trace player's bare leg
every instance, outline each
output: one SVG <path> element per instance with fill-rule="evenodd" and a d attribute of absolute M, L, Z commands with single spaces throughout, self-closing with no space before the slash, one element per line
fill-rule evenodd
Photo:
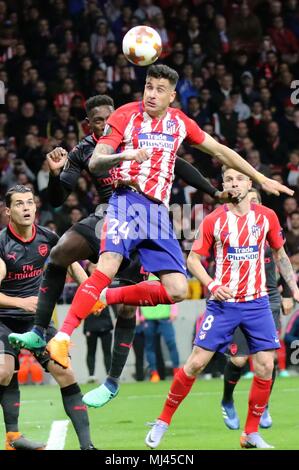
<path fill-rule="evenodd" d="M 246 421 L 244 431 L 240 439 L 240 446 L 246 448 L 274 448 L 265 442 L 258 432 L 259 423 L 262 415 L 264 412 L 268 402 L 271 390 L 273 367 L 274 369 L 274 360 L 275 354 L 273 349 L 269 351 L 262 351 L 258 352 L 252 356 L 255 375 L 252 384 L 249 396 L 247 420 Z"/>
<path fill-rule="evenodd" d="M 40 442 L 31 441 L 26 438 L 19 432 L 18 421 L 19 415 L 20 393 L 16 373 L 14 373 L 15 369 L 15 359 L 13 355 L 7 354 L 1 354 L 0 369 L 0 403 L 2 407 L 6 431 L 5 450 L 43 450 L 46 445 Z"/>
<path fill-rule="evenodd" d="M 153 424 L 145 439 L 146 445 L 151 448 L 156 448 L 160 443 L 171 422 L 173 416 L 175 412 L 184 399 L 189 393 L 198 374 L 203 371 L 214 355 L 214 352 L 203 349 L 197 346 L 194 346 L 193 350 L 186 363 L 183 368 L 179 369 L 173 380 L 172 384 L 163 408 L 162 412 L 158 418 Z"/>

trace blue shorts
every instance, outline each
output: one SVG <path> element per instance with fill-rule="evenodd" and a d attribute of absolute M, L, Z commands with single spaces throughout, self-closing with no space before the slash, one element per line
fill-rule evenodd
<path fill-rule="evenodd" d="M 207 308 L 199 330 L 194 341 L 194 345 L 212 351 L 216 351 L 224 353 L 231 342 L 235 329 L 239 326 L 246 338 L 250 354 L 265 350 L 280 349 L 280 344 L 272 314 L 270 307 L 268 295 L 258 299 L 246 302 L 240 302 L 236 303 L 211 300 L 207 302 Z"/>
<path fill-rule="evenodd" d="M 157 203 L 151 200 L 144 195 L 126 188 L 122 188 L 115 191 L 109 201 L 106 220 L 104 225 L 101 242 L 100 253 L 107 252 L 115 252 L 120 254 L 125 258 L 130 259 L 130 254 L 137 249 L 141 263 L 145 271 L 154 273 L 167 270 L 171 271 L 180 272 L 186 276 L 186 267 L 182 252 L 179 244 L 174 233 L 167 208 L 161 203 Z"/>

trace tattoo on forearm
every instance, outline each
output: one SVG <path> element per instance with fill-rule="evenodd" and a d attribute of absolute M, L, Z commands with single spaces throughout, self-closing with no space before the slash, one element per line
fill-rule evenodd
<path fill-rule="evenodd" d="M 276 263 L 279 270 L 279 271 L 285 280 L 292 292 L 294 292 L 297 287 L 295 276 L 291 263 L 287 255 L 284 255 L 278 258 L 277 257 Z"/>
<path fill-rule="evenodd" d="M 95 154 L 107 154 L 107 155 L 115 153 L 112 147 L 108 145 L 104 144 L 102 144 L 98 143 L 95 148 L 94 153 Z"/>
<path fill-rule="evenodd" d="M 89 167 L 92 172 L 96 172 L 101 170 L 105 170 L 109 169 L 118 164 L 120 159 L 118 155 L 110 156 L 114 154 L 114 150 L 111 146 L 104 144 L 97 144 L 97 145 L 90 160 Z"/>

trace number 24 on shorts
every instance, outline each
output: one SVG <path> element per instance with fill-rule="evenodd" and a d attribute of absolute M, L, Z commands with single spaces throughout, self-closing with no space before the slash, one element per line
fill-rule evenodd
<path fill-rule="evenodd" d="M 129 229 L 128 222 L 123 222 L 119 227 L 120 221 L 117 219 L 113 218 L 109 220 L 109 228 L 107 232 L 108 235 L 116 235 L 120 234 L 122 239 L 127 239 L 129 234 Z"/>

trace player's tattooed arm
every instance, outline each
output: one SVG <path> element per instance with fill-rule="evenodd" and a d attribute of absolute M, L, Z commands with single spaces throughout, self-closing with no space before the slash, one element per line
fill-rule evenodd
<path fill-rule="evenodd" d="M 96 173 L 100 171 L 107 170 L 116 166 L 122 161 L 129 161 L 134 160 L 139 163 L 141 163 L 150 157 L 144 149 L 129 149 L 117 154 L 114 153 L 114 149 L 110 145 L 99 143 L 96 146 L 91 158 L 89 162 L 89 169 L 91 173 Z"/>
<path fill-rule="evenodd" d="M 110 146 L 102 143 L 98 143 L 95 148 L 89 162 L 89 169 L 92 173 L 96 173 L 100 171 L 106 170 L 118 165 L 122 158 L 117 154 L 114 153 L 114 149 Z"/>
<path fill-rule="evenodd" d="M 296 282 L 296 278 L 289 258 L 286 253 L 283 247 L 277 250 L 273 249 L 273 253 L 274 259 L 281 275 L 285 280 L 292 292 L 294 299 L 299 303 L 299 290 Z"/>

